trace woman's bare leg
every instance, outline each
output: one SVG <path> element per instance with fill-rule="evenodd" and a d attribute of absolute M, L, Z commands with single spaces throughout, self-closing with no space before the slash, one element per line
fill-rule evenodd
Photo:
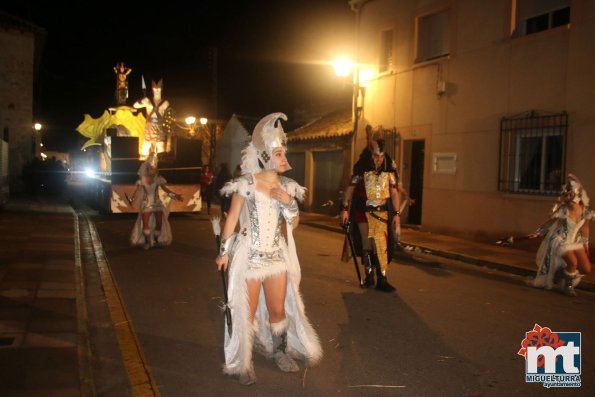
<path fill-rule="evenodd" d="M 262 282 L 258 279 L 254 280 L 247 280 L 246 282 L 250 313 L 250 322 L 253 323 L 258 304 L 260 291 Z"/>
<path fill-rule="evenodd" d="M 143 231 L 148 230 L 150 230 L 150 220 L 151 212 L 143 212 L 142 215 L 142 220 L 143 226 L 142 224 Z"/>
<path fill-rule="evenodd" d="M 563 254 L 563 258 L 566 264 L 567 265 L 566 270 L 568 273 L 572 273 L 576 272 L 578 265 L 578 259 L 576 255 L 576 251 L 568 251 Z"/>
<path fill-rule="evenodd" d="M 578 269 L 581 274 L 588 274 L 592 271 L 592 266 L 586 251 L 582 248 L 575 251 L 574 251 L 576 255 L 577 261 L 577 265 Z"/>
<path fill-rule="evenodd" d="M 163 215 L 163 212 L 161 211 L 157 211 L 159 212 L 155 212 L 156 224 L 155 230 L 160 231 L 161 231 Z"/>
<path fill-rule="evenodd" d="M 284 307 L 286 294 L 287 282 L 287 273 L 282 273 L 268 278 L 263 281 L 263 285 L 266 303 L 269 315 L 269 319 L 270 323 L 276 323 L 285 319 L 285 311 Z"/>

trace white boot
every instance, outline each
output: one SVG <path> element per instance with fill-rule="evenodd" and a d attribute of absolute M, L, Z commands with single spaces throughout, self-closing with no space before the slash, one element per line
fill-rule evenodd
<path fill-rule="evenodd" d="M 257 381 L 254 369 L 254 363 L 255 362 L 251 361 L 248 369 L 244 372 L 239 375 L 239 382 L 241 385 L 248 386 L 253 384 Z M 252 323 L 251 327 L 248 331 L 250 334 L 251 345 L 252 343 L 254 345 L 253 341 L 258 339 L 257 335 L 259 331 L 259 327 L 258 323 L 255 319 Z"/>
<path fill-rule="evenodd" d="M 152 241 L 151 234 L 151 230 L 149 229 L 143 229 L 143 233 L 145 237 L 145 242 L 143 246 L 144 249 L 147 250 L 151 247 L 151 239 Z"/>
<path fill-rule="evenodd" d="M 569 296 L 576 297 L 577 295 L 575 288 L 580 282 L 583 276 L 576 271 L 572 273 L 570 273 L 564 270 L 564 275 L 561 281 L 561 289 L 563 293 Z"/>
<path fill-rule="evenodd" d="M 287 341 L 287 329 L 289 323 L 287 317 L 285 319 L 279 322 L 270 324 L 273 341 L 273 358 L 278 367 L 285 372 L 298 372 L 300 369 L 297 363 L 286 353 Z"/>
<path fill-rule="evenodd" d="M 253 365 L 253 362 L 251 362 L 250 366 L 246 372 L 240 374 L 239 377 L 239 382 L 241 385 L 248 386 L 253 384 L 256 383 L 256 378 Z"/>

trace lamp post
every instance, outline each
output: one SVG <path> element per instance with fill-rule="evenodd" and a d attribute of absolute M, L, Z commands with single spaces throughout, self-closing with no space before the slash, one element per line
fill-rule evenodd
<path fill-rule="evenodd" d="M 353 80 L 350 84 L 352 87 L 352 108 L 353 132 L 351 146 L 351 159 L 350 170 L 355 163 L 356 155 L 356 145 L 359 119 L 363 109 L 366 86 L 360 85 L 360 74 L 359 65 L 352 62 L 345 58 L 341 58 L 334 61 L 333 64 L 336 75 L 345 79 L 346 80 L 349 76 L 353 75 Z M 360 102 L 360 95 L 361 97 L 361 105 Z"/>
<path fill-rule="evenodd" d="M 208 134 L 210 140 L 209 145 L 209 164 L 211 169 L 215 169 L 216 144 L 216 126 L 213 130 L 213 125 L 208 123 L 208 119 L 203 117 L 204 118 L 200 118 L 200 123 Z"/>
<path fill-rule="evenodd" d="M 193 138 L 199 131 L 203 138 L 203 142 L 208 142 L 209 144 L 207 154 L 208 159 L 208 163 L 213 170 L 215 159 L 216 130 L 213 130 L 207 118 L 202 117 L 197 120 L 195 116 L 189 116 L 185 118 L 185 122 L 188 127 L 188 134 Z M 201 158 L 205 151 L 204 148 L 201 154 Z"/>
<path fill-rule="evenodd" d="M 33 138 L 33 148 L 32 152 L 35 157 L 39 157 L 41 154 L 41 148 L 43 145 L 41 137 L 41 134 L 42 124 L 38 122 L 36 122 L 33 126 L 34 131 Z"/>

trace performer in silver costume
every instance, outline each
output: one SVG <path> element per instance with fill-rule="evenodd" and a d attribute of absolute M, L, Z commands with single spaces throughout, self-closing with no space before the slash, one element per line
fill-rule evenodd
<path fill-rule="evenodd" d="M 315 364 L 322 358 L 322 349 L 317 335 L 305 315 L 303 302 L 299 290 L 301 272 L 292 231 L 297 227 L 299 220 L 299 209 L 296 200 L 303 200 L 305 189 L 291 179 L 278 175 L 290 169 L 286 156 L 286 136 L 278 119 L 288 120 L 283 113 L 273 113 L 260 120 L 253 133 L 251 142 L 242 153 L 242 176 L 226 184 L 220 193 L 232 196 L 231 206 L 223 228 L 221 246 L 216 262 L 219 269 L 226 269 L 229 265 L 228 305 L 231 310 L 233 321 L 231 336 L 226 327 L 224 348 L 225 356 L 224 374 L 239 375 L 239 382 L 245 386 L 256 382 L 252 356 L 253 348 L 274 360 L 278 367 L 284 372 L 296 372 L 300 369 L 295 359 L 303 360 L 308 367 Z M 282 233 L 282 220 L 286 222 L 287 242 Z M 239 219 L 239 233 L 234 232 Z"/>
<path fill-rule="evenodd" d="M 575 288 L 583 276 L 591 272 L 591 264 L 589 258 L 589 221 L 595 219 L 595 214 L 589 206 L 589 196 L 576 176 L 569 174 L 561 196 L 553 209 L 549 220 L 539 227 L 536 232 L 530 234 L 528 238 L 535 238 L 545 236 L 537 253 L 536 260 L 538 270 L 532 285 L 536 287 L 551 289 L 554 284 L 559 284 L 561 291 L 570 296 L 576 296 Z"/>
<path fill-rule="evenodd" d="M 170 105 L 168 101 L 162 98 L 163 81 L 161 78 L 158 82 L 152 81 L 152 86 L 153 98 L 145 97 L 133 104 L 133 108 L 146 108 L 147 112 L 147 118 L 144 133 L 141 154 L 143 156 L 148 156 L 150 152 L 163 153 L 166 149 L 165 145 L 167 137 L 163 126 L 166 112 Z"/>
<path fill-rule="evenodd" d="M 146 250 L 156 245 L 165 246 L 171 244 L 172 236 L 170 225 L 168 219 L 169 212 L 167 207 L 160 196 L 160 188 L 167 195 L 166 199 L 182 200 L 183 197 L 171 191 L 166 185 L 166 180 L 157 172 L 158 159 L 157 154 L 151 153 L 146 161 L 142 163 L 138 171 L 139 179 L 136 184 L 136 188 L 131 199 L 139 208 L 139 214 L 136 222 L 133 228 L 130 239 L 133 246 L 143 246 Z M 139 191 L 142 191 L 138 198 L 140 202 L 136 202 L 136 196 Z"/>

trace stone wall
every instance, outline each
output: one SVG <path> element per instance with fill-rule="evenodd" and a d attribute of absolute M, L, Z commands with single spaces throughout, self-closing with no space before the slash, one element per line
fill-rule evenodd
<path fill-rule="evenodd" d="M 18 192 L 23 190 L 23 184 L 21 178 L 23 165 L 34 157 L 34 138 L 32 125 L 33 109 L 33 81 L 34 59 L 34 33 L 0 26 L 0 85 L 0 133 L 3 139 L 7 140 L 9 144 L 9 165 L 11 192 Z M 39 136 L 35 143 L 39 148 Z"/>

